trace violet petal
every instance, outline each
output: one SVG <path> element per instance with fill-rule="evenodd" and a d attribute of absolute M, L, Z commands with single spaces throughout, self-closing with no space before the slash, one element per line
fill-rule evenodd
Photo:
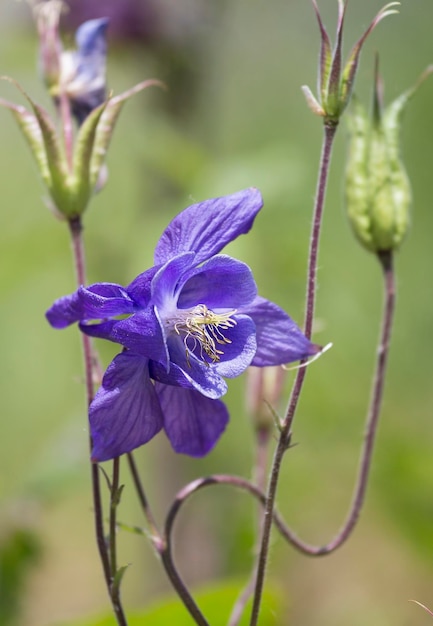
<path fill-rule="evenodd" d="M 173 335 L 169 337 L 167 342 L 170 356 L 170 370 L 167 374 L 166 380 L 167 384 L 179 384 L 179 380 L 180 372 L 173 367 L 175 364 L 182 372 L 184 377 L 202 394 L 210 398 L 219 398 L 227 392 L 227 384 L 214 368 L 196 357 L 193 353 L 189 353 L 187 358 L 185 346 L 182 338 L 176 335 Z"/>
<path fill-rule="evenodd" d="M 158 265 L 151 268 L 142 273 L 138 276 L 126 287 L 126 291 L 134 302 L 141 308 L 147 307 L 151 298 L 151 282 L 157 272 L 162 267 Z"/>
<path fill-rule="evenodd" d="M 214 310 L 218 308 L 235 309 L 252 301 L 257 294 L 257 288 L 250 268 L 246 264 L 226 255 L 218 255 L 213 257 L 198 268 L 194 268 L 189 274 L 180 294 L 178 301 L 178 308 L 189 308 L 201 303 Z"/>
<path fill-rule="evenodd" d="M 147 442 L 155 436 L 162 427 L 163 419 L 160 405 L 152 382 L 149 377 L 148 360 L 138 355 L 127 352 L 117 355 L 109 366 L 104 376 L 102 384 L 89 408 L 89 415 L 91 434 L 93 442 L 92 459 L 97 462 L 105 461 L 131 451 Z"/>
<path fill-rule="evenodd" d="M 106 339 L 119 344 L 140 355 L 152 359 L 161 363 L 168 368 L 168 353 L 165 340 L 162 333 L 160 324 L 152 307 L 139 311 L 130 317 L 122 320 L 104 322 L 99 324 L 80 324 L 80 330 L 90 336 Z"/>
<path fill-rule="evenodd" d="M 217 349 L 221 351 L 220 360 L 213 365 L 218 374 L 227 378 L 233 378 L 242 374 L 253 360 L 257 349 L 255 324 L 249 316 L 243 315 L 235 315 L 234 318 L 236 322 L 235 326 L 226 330 L 221 330 L 222 336 L 231 343 L 216 344 Z"/>
<path fill-rule="evenodd" d="M 197 255 L 196 259 L 197 263 L 203 262 L 219 252 L 231 241 L 250 230 L 256 215 L 263 205 L 261 193 L 253 187 L 234 194 L 204 201 L 193 205 L 187 208 L 175 217 L 163 233 L 155 249 L 155 263 L 164 263 L 173 257 L 184 252 L 195 251 Z"/>
<path fill-rule="evenodd" d="M 201 457 L 207 454 L 214 446 L 225 429 L 229 419 L 228 411 L 223 402 L 219 400 L 213 400 L 205 397 L 197 391 L 156 383 L 156 389 L 164 416 L 164 429 L 175 451 L 195 457 Z"/>
<path fill-rule="evenodd" d="M 260 367 L 283 364 L 304 359 L 320 352 L 320 347 L 310 342 L 291 318 L 277 305 L 261 297 L 257 297 L 253 302 L 239 310 L 251 317 L 256 326 L 257 350 L 251 365 Z"/>
<path fill-rule="evenodd" d="M 63 328 L 77 321 L 96 320 L 120 315 L 133 313 L 136 307 L 124 288 L 119 285 L 111 283 L 97 283 L 86 287 L 81 286 L 75 293 L 56 300 L 47 312 L 46 316 L 50 324 L 56 328 Z"/>
<path fill-rule="evenodd" d="M 164 310 L 171 311 L 175 310 L 178 296 L 177 293 L 183 285 L 183 276 L 196 264 L 194 252 L 188 252 L 174 257 L 162 266 L 155 275 L 151 284 L 152 303 L 156 306 L 160 312 L 162 317 L 164 317 Z"/>

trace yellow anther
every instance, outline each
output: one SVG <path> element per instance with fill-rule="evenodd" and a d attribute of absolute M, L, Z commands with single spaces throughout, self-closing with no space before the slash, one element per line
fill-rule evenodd
<path fill-rule="evenodd" d="M 231 316 L 237 311 L 233 310 L 226 313 L 215 313 L 203 304 L 199 304 L 192 309 L 185 312 L 186 316 L 180 316 L 180 311 L 177 312 L 179 316 L 174 323 L 174 330 L 179 335 L 184 335 L 183 340 L 186 352 L 186 358 L 189 365 L 189 356 L 199 347 L 201 360 L 208 365 L 205 355 L 214 363 L 219 362 L 224 352 L 217 348 L 217 344 L 221 346 L 230 344 L 231 340 L 226 337 L 222 332 L 234 327 L 237 322 Z"/>

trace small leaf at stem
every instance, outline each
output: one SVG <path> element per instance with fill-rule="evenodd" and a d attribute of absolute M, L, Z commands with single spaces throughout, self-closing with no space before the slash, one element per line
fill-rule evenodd
<path fill-rule="evenodd" d="M 124 575 L 126 572 L 126 570 L 130 567 L 130 563 L 126 565 L 118 568 L 114 577 L 112 584 L 112 594 L 114 595 L 118 595 L 120 590 L 120 586 L 122 582 Z"/>
<path fill-rule="evenodd" d="M 118 489 L 112 494 L 112 498 L 111 503 L 112 507 L 117 507 L 120 503 L 123 490 L 125 486 L 126 485 L 120 485 Z"/>

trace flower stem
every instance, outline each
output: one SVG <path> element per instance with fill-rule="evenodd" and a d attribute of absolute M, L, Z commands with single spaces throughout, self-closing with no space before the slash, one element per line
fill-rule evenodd
<path fill-rule="evenodd" d="M 258 563 L 258 556 L 260 545 L 260 539 L 263 521 L 261 507 L 260 507 L 258 520 L 257 533 L 257 541 L 256 554 L 250 579 L 238 597 L 234 605 L 228 622 L 228 626 L 238 626 L 248 601 L 254 592 Z M 256 455 L 254 471 L 254 485 L 263 493 L 266 486 L 266 470 L 268 458 L 268 449 L 271 432 L 269 428 L 263 428 L 256 431 Z M 259 373 L 263 373 L 262 369 Z"/>
<path fill-rule="evenodd" d="M 364 443 L 360 461 L 357 481 L 355 486 L 351 505 L 345 523 L 335 537 L 325 545 L 319 547 L 308 544 L 299 539 L 289 528 L 285 527 L 282 531 L 283 535 L 295 548 L 309 556 L 321 556 L 329 554 L 337 549 L 349 538 L 357 523 L 365 499 L 380 411 L 382 401 L 393 319 L 395 307 L 395 295 L 396 291 L 392 252 L 383 252 L 378 255 L 382 267 L 384 280 L 384 304 L 381 329 L 377 351 L 377 358 L 372 387 L 371 401 L 367 415 Z"/>
<path fill-rule="evenodd" d="M 115 599 L 111 593 L 112 581 L 110 559 L 104 533 L 103 511 L 101 493 L 99 467 L 97 463 L 91 463 L 91 477 L 96 539 L 107 589 L 111 600 L 113 609 L 119 626 L 128 626 L 120 601 Z M 74 263 L 77 283 L 78 287 L 86 283 L 86 270 L 84 244 L 82 234 L 83 228 L 80 216 L 68 221 L 71 237 Z M 92 344 L 89 337 L 81 333 L 81 337 L 83 349 L 87 405 L 90 406 L 94 396 L 94 386 L 93 377 L 96 361 L 93 356 Z M 93 446 L 90 437 L 89 441 L 91 450 Z"/>
<path fill-rule="evenodd" d="M 267 502 L 265 507 L 261 547 L 259 556 L 255 589 L 250 626 L 257 626 L 259 615 L 267 561 L 272 523 L 272 513 L 274 509 L 282 459 L 290 443 L 292 423 L 298 403 L 307 368 L 300 368 L 297 373 L 285 418 L 283 423 L 279 440 L 274 456 L 267 494 Z M 325 124 L 315 201 L 309 251 L 306 303 L 304 326 L 304 334 L 311 339 L 314 316 L 316 296 L 317 264 L 324 203 L 332 148 L 337 128 L 336 125 Z"/>
<path fill-rule="evenodd" d="M 160 534 L 155 518 L 151 509 L 140 478 L 133 454 L 131 452 L 127 454 L 127 458 L 131 474 L 141 507 L 152 535 L 152 537 L 159 538 Z"/>
<path fill-rule="evenodd" d="M 161 560 L 167 575 L 173 587 L 196 624 L 200 626 L 209 626 L 209 624 L 201 612 L 180 576 L 174 563 L 172 555 L 171 540 L 170 534 L 166 532 L 164 537 L 159 530 L 152 512 L 141 481 L 132 452 L 127 455 L 132 477 L 143 512 L 151 532 L 151 540 L 154 547 Z"/>
<path fill-rule="evenodd" d="M 111 580 L 113 581 L 117 572 L 117 561 L 116 538 L 117 531 L 116 520 L 116 514 L 119 501 L 119 488 L 120 466 L 120 460 L 117 456 L 113 461 L 113 468 L 111 484 L 110 503 L 109 534 L 109 546 L 110 562 Z"/>

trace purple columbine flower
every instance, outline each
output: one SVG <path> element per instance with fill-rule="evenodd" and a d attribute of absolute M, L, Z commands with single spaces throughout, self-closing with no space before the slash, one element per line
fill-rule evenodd
<path fill-rule="evenodd" d="M 63 328 L 77 321 L 83 333 L 122 344 L 124 349 L 110 364 L 88 413 L 93 445 L 92 457 L 94 461 L 105 461 L 130 451 L 147 442 L 163 428 L 175 451 L 199 457 L 210 451 L 226 427 L 229 418 L 227 409 L 219 398 L 226 393 L 227 385 L 224 379 L 238 376 L 250 365 L 261 367 L 288 363 L 306 358 L 319 352 L 320 348 L 309 341 L 286 313 L 275 304 L 258 296 L 251 270 L 246 264 L 220 252 L 226 244 L 250 230 L 256 215 L 263 205 L 259 190 L 253 188 L 230 195 L 194 204 L 176 216 L 163 233 L 155 249 L 155 266 L 139 275 L 127 288 L 111 283 L 97 283 L 86 287 L 82 286 L 74 293 L 57 300 L 46 314 L 52 327 Z"/>

